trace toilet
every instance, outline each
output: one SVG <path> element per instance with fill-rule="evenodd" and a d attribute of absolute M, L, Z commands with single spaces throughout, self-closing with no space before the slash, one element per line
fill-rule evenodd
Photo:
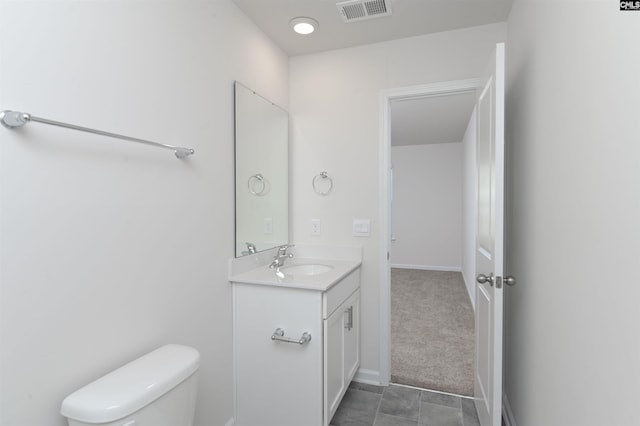
<path fill-rule="evenodd" d="M 68 426 L 85 426 L 98 424 L 102 426 L 193 426 L 197 389 L 197 374 L 200 356 L 198 351 L 191 347 L 173 344 L 169 344 L 161 347 L 96 380 L 71 394 L 62 401 L 61 414 L 68 419 Z"/>

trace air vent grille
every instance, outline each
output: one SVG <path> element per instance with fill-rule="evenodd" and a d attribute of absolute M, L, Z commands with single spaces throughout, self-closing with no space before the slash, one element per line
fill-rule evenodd
<path fill-rule="evenodd" d="M 343 10 L 343 15 L 346 19 L 348 21 L 365 18 L 367 15 L 364 8 L 362 4 L 356 4 L 352 5 L 347 5 L 343 7 L 342 12 Z"/>
<path fill-rule="evenodd" d="M 375 15 L 383 15 L 387 13 L 387 8 L 384 0 L 380 0 L 378 1 L 366 1 L 364 4 L 366 8 L 368 16 Z"/>
<path fill-rule="evenodd" d="M 346 1 L 343 1 L 336 4 L 341 16 L 345 22 L 352 22 L 386 16 L 391 14 L 391 10 L 389 0 L 350 0 Z"/>

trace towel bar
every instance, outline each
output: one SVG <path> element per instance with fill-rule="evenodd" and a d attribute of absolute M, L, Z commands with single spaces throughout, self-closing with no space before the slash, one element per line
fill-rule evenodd
<path fill-rule="evenodd" d="M 307 332 L 303 333 L 300 339 L 293 339 L 288 337 L 284 337 L 284 330 L 278 327 L 274 332 L 271 337 L 272 340 L 277 341 L 302 345 L 309 343 L 311 339 L 311 335 Z"/>

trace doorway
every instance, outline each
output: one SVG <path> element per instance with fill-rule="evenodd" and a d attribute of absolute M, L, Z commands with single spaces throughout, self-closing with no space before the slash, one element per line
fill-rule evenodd
<path fill-rule="evenodd" d="M 391 274 L 391 265 L 402 266 L 394 274 L 410 271 L 415 276 L 432 269 L 450 272 L 458 272 L 460 279 L 464 271 L 461 262 L 452 262 L 439 255 L 446 255 L 447 250 L 434 249 L 435 257 L 431 256 L 431 260 L 427 260 L 424 244 L 425 236 L 420 236 L 418 230 L 412 234 L 409 242 L 403 249 L 403 259 L 396 258 L 393 245 L 399 242 L 399 237 L 392 225 L 392 187 L 390 166 L 392 158 L 392 113 L 393 105 L 405 102 L 438 97 L 442 98 L 454 95 L 472 94 L 474 99 L 479 80 L 466 80 L 387 90 L 381 94 L 381 149 L 380 162 L 382 191 L 380 209 L 381 222 L 384 229 L 381 233 L 381 274 L 382 280 L 380 293 L 381 307 L 380 317 L 381 335 L 380 349 L 381 369 L 381 382 L 388 383 L 391 379 Z M 475 265 L 468 265 L 464 281 L 472 287 L 466 290 L 471 296 L 474 292 L 473 281 Z M 394 163 L 394 179 L 397 180 L 398 170 Z M 458 247 L 458 256 L 460 256 L 465 249 Z M 473 117 L 467 113 L 466 122 L 468 123 Z M 466 231 L 475 236 L 475 228 Z M 473 241 L 468 250 L 474 251 Z M 457 225 L 462 226 L 465 219 Z M 407 237 L 406 230 L 401 232 Z M 396 241 L 392 242 L 392 234 Z M 469 162 L 465 161 L 465 168 Z M 424 211 L 423 207 L 417 209 Z"/>

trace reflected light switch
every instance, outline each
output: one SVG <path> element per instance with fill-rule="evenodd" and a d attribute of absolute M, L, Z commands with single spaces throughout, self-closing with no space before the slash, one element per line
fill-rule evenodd
<path fill-rule="evenodd" d="M 273 234 L 273 219 L 271 218 L 264 218 L 263 225 L 263 233 L 266 234 Z"/>

